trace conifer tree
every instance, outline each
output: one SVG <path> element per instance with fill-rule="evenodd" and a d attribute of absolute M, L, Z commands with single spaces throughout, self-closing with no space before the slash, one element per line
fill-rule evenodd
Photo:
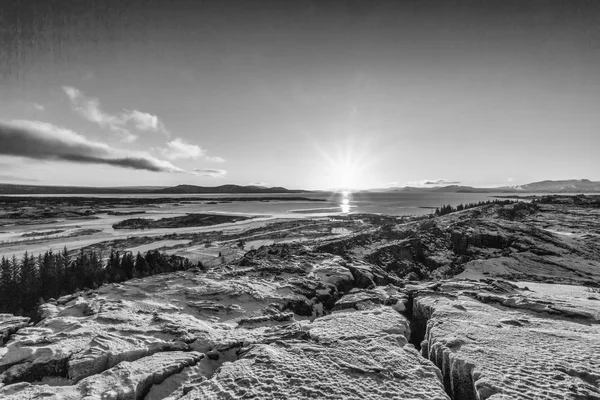
<path fill-rule="evenodd" d="M 67 266 L 67 259 L 65 256 L 66 248 L 65 251 L 57 253 L 54 257 L 55 260 L 56 280 L 57 283 L 55 288 L 53 297 L 56 298 L 60 297 L 66 293 L 68 280 L 66 276 Z M 52 253 L 49 254 L 52 256 Z"/>
<path fill-rule="evenodd" d="M 21 297 L 21 305 L 23 309 L 31 309 L 36 303 L 38 299 L 39 289 L 40 288 L 38 271 L 34 256 L 29 256 L 27 252 L 26 252 L 23 257 L 21 264 L 21 279 L 20 283 Z"/>
<path fill-rule="evenodd" d="M 137 276 L 135 277 L 143 277 L 148 275 L 149 270 L 148 265 L 146 261 L 139 251 L 138 252 L 135 260 L 134 269 L 135 273 Z"/>
<path fill-rule="evenodd" d="M 0 312 L 14 313 L 18 309 L 17 292 L 16 272 L 13 263 L 8 259 L 3 256 L 0 265 Z"/>
<path fill-rule="evenodd" d="M 133 278 L 134 260 L 131 252 L 128 252 L 123 255 L 121 263 L 121 267 L 125 275 L 126 279 L 130 279 Z"/>
<path fill-rule="evenodd" d="M 92 250 L 89 257 L 90 267 L 90 275 L 91 273 L 90 282 L 90 287 L 95 288 L 99 287 L 105 280 L 104 275 L 104 267 L 102 261 L 102 254 Z"/>

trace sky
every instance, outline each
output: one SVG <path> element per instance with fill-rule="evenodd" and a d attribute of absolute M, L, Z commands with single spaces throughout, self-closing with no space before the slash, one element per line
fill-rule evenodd
<path fill-rule="evenodd" d="M 53 1 L 5 0 L 0 2 L 0 182 L 54 185 L 105 186 L 145 186 L 247 184 L 313 189 L 362 188 L 453 183 L 474 186 L 506 186 L 548 179 L 600 179 L 600 2 L 594 0 L 396 1 L 335 1 L 331 0 L 263 1 L 57 0 Z"/>

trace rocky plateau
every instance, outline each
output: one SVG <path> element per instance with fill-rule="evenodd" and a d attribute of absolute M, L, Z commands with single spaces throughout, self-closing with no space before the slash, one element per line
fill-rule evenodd
<path fill-rule="evenodd" d="M 0 315 L 0 399 L 188 399 L 452 399 L 456 400 L 561 399 L 569 400 L 600 399 L 600 209 L 595 203 L 555 197 L 542 202 L 484 206 L 420 221 L 382 223 L 340 238 L 307 240 L 299 244 L 276 244 L 249 251 L 235 261 L 204 271 L 192 270 L 161 274 L 64 296 L 40 305 L 38 322 L 6 314 Z"/>

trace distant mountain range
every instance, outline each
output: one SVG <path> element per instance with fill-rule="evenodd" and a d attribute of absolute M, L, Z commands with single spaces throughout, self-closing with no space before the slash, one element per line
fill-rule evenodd
<path fill-rule="evenodd" d="M 248 185 L 250 186 L 231 185 L 224 185 L 213 187 L 209 187 L 190 185 L 180 185 L 161 189 L 154 191 L 154 193 L 175 194 L 210 194 L 217 193 L 221 194 L 226 193 L 308 193 L 308 190 L 292 190 L 281 187 L 267 187 Z"/>
<path fill-rule="evenodd" d="M 443 186 L 421 187 L 397 187 L 367 190 L 366 192 L 431 192 L 454 193 L 600 193 L 600 181 L 591 181 L 587 179 L 574 179 L 570 180 L 548 180 L 521 185 L 490 188 L 480 188 L 468 186 L 453 185 Z"/>
<path fill-rule="evenodd" d="M 118 187 L 89 187 L 67 186 L 42 186 L 32 185 L 4 184 L 0 183 L 0 195 L 5 194 L 82 194 L 216 194 L 237 193 L 248 194 L 255 193 L 259 194 L 264 193 L 306 193 L 311 192 L 306 190 L 292 190 L 281 187 L 272 187 L 229 185 L 224 185 L 213 187 L 209 187 L 190 185 L 180 185 L 172 187 L 146 186 Z"/>
<path fill-rule="evenodd" d="M 530 183 L 525 185 L 515 186 L 515 189 L 519 191 L 538 192 L 542 191 L 559 192 L 600 192 L 600 182 L 596 181 L 596 182 L 585 179 L 581 179 L 577 180 L 561 180 L 555 181 L 547 180 L 539 182 Z"/>
<path fill-rule="evenodd" d="M 273 187 L 230 185 L 224 185 L 212 187 L 189 185 L 179 185 L 172 187 L 148 186 L 114 187 L 88 187 L 66 186 L 47 186 L 8 184 L 0 184 L 0 194 L 92 194 L 230 194 L 299 193 L 317 193 L 323 191 L 316 191 L 293 189 L 287 189 L 283 187 Z M 508 186 L 492 188 L 480 188 L 456 185 L 425 187 L 400 187 L 373 189 L 360 191 L 369 193 L 380 192 L 388 193 L 399 192 L 429 192 L 452 193 L 594 193 L 600 193 L 600 181 L 592 181 L 585 179 L 574 179 L 570 180 L 548 180 L 515 186 Z"/>
<path fill-rule="evenodd" d="M 468 186 L 454 185 L 449 185 L 447 186 L 415 187 L 408 186 L 402 187 L 381 188 L 365 190 L 362 192 L 369 192 L 373 193 L 382 192 L 386 193 L 401 192 L 431 192 L 454 193 L 492 193 L 490 192 L 499 193 L 513 193 L 518 191 L 517 189 L 509 187 L 487 188 L 480 188 Z"/>
<path fill-rule="evenodd" d="M 0 183 L 0 194 L 126 194 L 151 193 L 164 187 L 141 186 L 121 187 L 92 187 L 70 186 L 47 186 L 31 185 L 9 184 L 4 184 Z"/>

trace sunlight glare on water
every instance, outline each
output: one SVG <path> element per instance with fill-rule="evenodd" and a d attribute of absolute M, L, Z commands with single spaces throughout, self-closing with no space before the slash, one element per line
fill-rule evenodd
<path fill-rule="evenodd" d="M 349 197 L 348 199 L 349 193 L 347 192 L 343 192 L 343 197 L 340 205 L 342 213 L 349 213 L 350 209 L 350 202 Z"/>

